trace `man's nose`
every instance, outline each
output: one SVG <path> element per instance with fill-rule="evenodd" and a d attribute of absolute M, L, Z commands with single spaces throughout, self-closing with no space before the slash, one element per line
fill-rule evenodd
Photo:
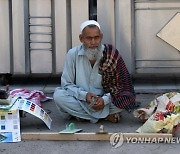
<path fill-rule="evenodd" d="M 96 43 L 95 38 L 92 38 L 91 40 L 91 44 L 95 44 Z"/>

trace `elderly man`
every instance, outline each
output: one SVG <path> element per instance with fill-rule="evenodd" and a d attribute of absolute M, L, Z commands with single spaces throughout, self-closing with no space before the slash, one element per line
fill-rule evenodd
<path fill-rule="evenodd" d="M 105 119 L 112 122 L 118 122 L 120 118 L 119 113 L 124 110 L 130 111 L 134 107 L 135 103 L 135 96 L 134 89 L 131 83 L 130 77 L 123 60 L 120 55 L 117 49 L 115 49 L 110 45 L 106 45 L 101 43 L 103 36 L 101 32 L 99 23 L 93 20 L 89 20 L 82 23 L 80 27 L 81 31 L 79 38 L 82 44 L 71 49 L 67 53 L 64 67 L 63 72 L 61 78 L 61 87 L 56 88 L 54 94 L 54 100 L 60 112 L 62 117 L 66 118 L 70 118 L 72 116 L 78 119 L 85 119 L 95 123 L 100 119 Z"/>

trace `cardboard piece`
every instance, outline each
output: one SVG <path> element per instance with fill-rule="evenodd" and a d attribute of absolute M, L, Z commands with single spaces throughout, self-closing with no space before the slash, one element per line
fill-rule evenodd
<path fill-rule="evenodd" d="M 21 141 L 20 126 L 19 111 L 17 110 L 13 110 L 11 111 L 7 111 L 1 112 L 0 117 L 0 143 L 3 142 L 17 142 Z"/>
<path fill-rule="evenodd" d="M 11 110 L 22 110 L 31 114 L 42 120 L 50 130 L 51 127 L 52 119 L 50 117 L 45 111 L 45 110 L 41 108 L 41 107 L 29 100 L 25 99 L 18 99 L 15 104 L 11 107 Z"/>
<path fill-rule="evenodd" d="M 28 100 L 15 97 L 13 99 L 12 97 L 11 103 L 8 105 L 0 105 L 0 143 L 3 142 L 17 142 L 21 141 L 20 129 L 20 125 L 19 110 L 22 110 L 31 114 L 37 117 L 43 121 L 50 130 L 51 126 L 52 120 L 50 117 L 43 109 L 36 104 Z"/>

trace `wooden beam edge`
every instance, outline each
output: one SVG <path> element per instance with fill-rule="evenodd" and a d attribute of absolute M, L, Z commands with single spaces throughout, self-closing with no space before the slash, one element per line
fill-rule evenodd
<path fill-rule="evenodd" d="M 56 132 L 50 132 L 52 133 L 46 132 L 37 133 L 35 132 L 24 132 L 22 133 L 21 134 L 21 138 L 24 140 L 39 140 L 56 141 L 109 141 L 112 134 L 115 134 L 113 133 L 83 133 L 65 134 L 60 134 Z M 150 140 L 161 138 L 162 141 L 166 139 L 169 139 L 173 137 L 172 134 L 151 133 L 122 133 L 123 137 L 123 141 L 127 141 L 128 138 L 136 138 L 138 139 L 147 138 Z"/>

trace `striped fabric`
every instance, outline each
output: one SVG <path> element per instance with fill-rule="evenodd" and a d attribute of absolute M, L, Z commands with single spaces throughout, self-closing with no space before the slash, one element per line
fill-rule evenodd
<path fill-rule="evenodd" d="M 99 71 L 102 76 L 102 84 L 104 91 L 111 94 L 113 104 L 119 108 L 124 109 L 125 109 L 130 112 L 132 109 L 136 107 L 135 102 L 135 95 L 134 88 L 131 81 L 129 73 L 121 56 L 118 50 L 112 47 L 114 46 L 110 45 L 106 45 L 105 43 L 105 48 L 103 52 L 103 56 L 100 62 Z"/>

